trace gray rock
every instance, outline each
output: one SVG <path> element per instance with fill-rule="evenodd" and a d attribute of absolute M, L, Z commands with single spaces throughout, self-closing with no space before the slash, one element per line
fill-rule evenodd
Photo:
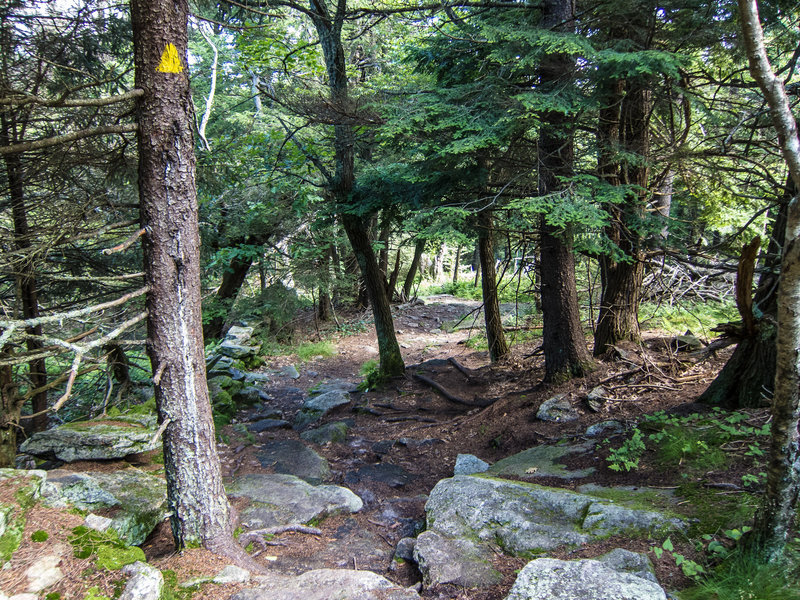
<path fill-rule="evenodd" d="M 304 600 L 418 600 L 419 596 L 416 591 L 398 586 L 387 579 L 372 572 L 340 569 L 319 569 L 306 572 L 297 577 L 276 575 L 265 578 L 261 587 L 242 590 L 232 596 L 230 600 L 296 600 L 300 597 Z"/>
<path fill-rule="evenodd" d="M 315 386 L 311 389 L 312 395 L 320 395 L 328 392 L 335 391 L 351 393 L 358 392 L 358 385 L 345 380 L 336 379 L 329 381 L 323 382 Z"/>
<path fill-rule="evenodd" d="M 552 550 L 562 547 L 582 544 L 595 539 L 617 534 L 663 533 L 672 530 L 685 530 L 686 526 L 683 522 L 654 511 L 641 510 L 617 505 L 610 501 L 584 494 L 526 483 L 506 481 L 482 476 L 458 476 L 438 482 L 432 491 L 426 504 L 428 528 L 449 537 L 459 537 L 496 543 L 512 554 Z"/>
<path fill-rule="evenodd" d="M 354 485 L 366 481 L 379 482 L 394 488 L 398 488 L 404 486 L 412 480 L 413 476 L 400 466 L 387 463 L 379 463 L 372 465 L 366 465 L 354 471 L 349 471 L 345 476 L 345 482 L 350 485 Z"/>
<path fill-rule="evenodd" d="M 299 379 L 300 375 L 297 369 L 294 365 L 287 365 L 280 369 L 280 374 L 285 377 L 293 379 Z"/>
<path fill-rule="evenodd" d="M 503 576 L 494 569 L 491 563 L 492 552 L 486 547 L 464 538 L 448 538 L 434 531 L 426 531 L 418 536 L 413 552 L 414 559 L 418 564 L 425 585 L 450 584 L 471 588 L 492 586 L 500 582 Z"/>
<path fill-rule="evenodd" d="M 658 584 L 634 575 L 619 572 L 596 560 L 563 561 L 555 559 L 543 558 L 531 561 L 521 570 L 506 600 L 666 600 L 666 594 Z"/>
<path fill-rule="evenodd" d="M 492 475 L 527 478 L 546 477 L 555 477 L 565 479 L 574 479 L 586 477 L 596 470 L 591 467 L 581 470 L 569 471 L 560 461 L 569 455 L 594 451 L 594 444 L 586 442 L 581 444 L 571 445 L 543 446 L 537 446 L 498 461 L 487 470 Z"/>
<path fill-rule="evenodd" d="M 269 396 L 262 390 L 253 386 L 248 386 L 235 393 L 233 399 L 237 404 L 252 405 L 262 402 L 269 401 Z"/>
<path fill-rule="evenodd" d="M 303 524 L 312 520 L 344 512 L 354 513 L 359 511 L 363 506 L 362 500 L 347 488 L 330 485 L 313 486 L 294 476 L 279 474 L 250 474 L 237 479 L 230 485 L 228 492 L 231 497 L 244 497 L 251 500 L 252 505 L 242 513 L 242 522 L 250 528 L 259 528 L 292 524 Z"/>
<path fill-rule="evenodd" d="M 161 596 L 164 584 L 163 576 L 161 571 L 145 563 L 139 562 L 133 563 L 122 568 L 123 573 L 130 576 L 130 577 L 119 599 L 120 600 L 159 600 Z"/>
<path fill-rule="evenodd" d="M 65 462 L 72 462 L 80 460 L 98 460 L 121 458 L 131 454 L 147 452 L 161 447 L 161 440 L 152 440 L 156 431 L 155 417 L 142 416 L 146 419 L 147 427 L 138 423 L 124 422 L 122 418 L 114 419 L 120 421 L 119 425 L 111 424 L 106 421 L 90 421 L 71 423 L 48 430 L 35 433 L 22 444 L 20 450 L 25 453 L 44 458 L 56 458 Z"/>
<path fill-rule="evenodd" d="M 406 537 L 399 540 L 396 546 L 394 556 L 395 559 L 401 559 L 405 561 L 414 561 L 414 550 L 416 543 L 416 538 Z"/>
<path fill-rule="evenodd" d="M 59 469 L 50 472 L 49 481 L 55 488 L 62 499 L 83 510 L 98 511 L 111 508 L 113 512 L 111 526 L 128 545 L 140 545 L 158 523 L 166 516 L 167 510 L 166 485 L 163 480 L 133 467 L 113 472 L 76 473 Z"/>
<path fill-rule="evenodd" d="M 346 440 L 349 427 L 347 423 L 340 421 L 324 425 L 318 428 L 306 431 L 300 434 L 301 438 L 307 441 L 321 445 L 330 442 L 338 443 Z"/>
<path fill-rule="evenodd" d="M 264 444 L 261 450 L 257 452 L 256 457 L 264 468 L 271 468 L 277 473 L 290 474 L 301 478 L 313 484 L 320 483 L 329 477 L 330 471 L 328 463 L 325 459 L 301 442 L 296 440 L 279 440 Z"/>
<path fill-rule="evenodd" d="M 262 419 L 248 425 L 247 428 L 249 432 L 260 433 L 272 429 L 285 428 L 292 427 L 290 422 L 280 419 L 266 418 L 268 419 Z"/>
<path fill-rule="evenodd" d="M 254 346 L 250 346 L 238 344 L 232 341 L 226 340 L 219 345 L 217 349 L 218 353 L 231 358 L 237 360 L 257 355 L 260 347 Z"/>
<path fill-rule="evenodd" d="M 217 584 L 246 583 L 250 580 L 250 572 L 242 568 L 235 565 L 228 565 L 218 574 L 212 579 L 212 582 Z"/>
<path fill-rule="evenodd" d="M 704 346 L 703 342 L 688 330 L 684 335 L 675 336 L 671 340 L 670 344 L 672 348 L 679 352 L 691 352 L 701 350 Z"/>
<path fill-rule="evenodd" d="M 319 410 L 312 410 L 303 408 L 296 414 L 292 427 L 296 430 L 301 431 L 307 428 L 314 423 L 320 420 L 325 413 Z"/>
<path fill-rule="evenodd" d="M 351 400 L 349 392 L 343 391 L 332 390 L 313 397 L 308 399 L 304 403 L 303 408 L 309 410 L 321 411 L 325 413 L 333 409 L 350 403 Z"/>
<path fill-rule="evenodd" d="M 238 344 L 247 344 L 252 337 L 254 331 L 254 327 L 232 325 L 226 332 L 225 339 Z"/>
<path fill-rule="evenodd" d="M 89 528 L 97 531 L 104 532 L 110 528 L 113 523 L 112 519 L 91 513 L 84 518 L 84 525 Z"/>
<path fill-rule="evenodd" d="M 214 373 L 218 373 L 226 375 L 229 375 L 229 370 L 232 366 L 235 360 L 229 356 L 225 356 L 219 353 L 215 353 L 208 356 L 207 361 L 207 365 L 212 365 L 212 369 L 209 370 L 208 377 L 212 377 Z"/>
<path fill-rule="evenodd" d="M 537 412 L 537 418 L 544 421 L 553 422 L 569 422 L 579 419 L 579 414 L 572 406 L 566 394 L 558 394 L 542 403 Z"/>
<path fill-rule="evenodd" d="M 261 383 L 269 382 L 272 376 L 266 373 L 247 372 L 244 376 L 244 380 L 246 384 Z"/>
<path fill-rule="evenodd" d="M 37 593 L 55 584 L 65 577 L 59 566 L 62 558 L 59 554 L 51 554 L 36 558 L 34 562 L 26 569 L 25 575 L 27 579 L 25 591 L 29 593 Z"/>
<path fill-rule="evenodd" d="M 486 462 L 471 454 L 458 454 L 454 469 L 454 475 L 468 475 L 485 472 L 489 469 L 490 465 Z"/>
<path fill-rule="evenodd" d="M 621 548 L 617 548 L 595 559 L 608 567 L 620 572 L 628 573 L 656 583 L 658 583 L 653 565 L 649 558 L 643 554 L 634 552 Z"/>
<path fill-rule="evenodd" d="M 586 430 L 585 435 L 589 437 L 596 437 L 602 435 L 611 433 L 612 434 L 621 433 L 625 431 L 625 425 L 619 421 L 611 420 L 607 420 L 589 426 Z"/>

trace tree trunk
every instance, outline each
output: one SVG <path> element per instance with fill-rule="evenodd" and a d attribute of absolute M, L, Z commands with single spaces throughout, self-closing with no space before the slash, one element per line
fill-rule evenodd
<path fill-rule="evenodd" d="M 399 246 L 396 251 L 394 264 L 387 286 L 387 295 L 390 301 L 391 302 L 395 294 L 400 269 L 401 259 L 401 251 Z"/>
<path fill-rule="evenodd" d="M 380 371 L 382 375 L 388 377 L 400 375 L 404 372 L 404 365 L 399 345 L 396 338 L 389 299 L 386 293 L 385 281 L 379 268 L 368 233 L 363 221 L 360 217 L 344 214 L 342 218 L 342 222 L 362 272 L 373 313 L 374 320 L 379 349 Z"/>
<path fill-rule="evenodd" d="M 456 249 L 455 254 L 453 270 L 452 276 L 452 280 L 453 284 L 457 284 L 459 279 L 460 259 L 461 247 L 460 243 Z"/>
<path fill-rule="evenodd" d="M 211 302 L 216 314 L 202 327 L 205 341 L 221 338 L 228 318 L 228 314 L 242 286 L 246 280 L 253 261 L 252 257 L 246 257 L 236 254 L 223 273 L 221 284 Z"/>
<path fill-rule="evenodd" d="M 644 269 L 641 234 L 637 230 L 642 220 L 648 179 L 650 92 L 645 82 L 628 82 L 624 95 L 620 97 L 622 91 L 617 82 L 611 106 L 620 106 L 619 132 L 606 132 L 604 142 L 610 145 L 609 151 L 613 151 L 613 138 L 619 135 L 619 145 L 623 158 L 619 168 L 607 164 L 601 159 L 601 174 L 608 181 L 630 186 L 623 202 L 618 204 L 610 203 L 605 207 L 611 219 L 605 234 L 624 258 L 619 259 L 606 255 L 600 256 L 601 279 L 603 283 L 595 336 L 594 355 L 599 356 L 606 354 L 610 347 L 622 340 L 638 340 L 640 335 L 638 313 Z M 609 119 L 600 126 L 617 127 L 613 120 Z M 637 159 L 632 162 L 626 157 L 634 155 Z M 611 177 L 613 170 L 619 174 Z"/>
<path fill-rule="evenodd" d="M 139 189 L 142 224 L 147 233 L 143 238 L 144 263 L 147 283 L 148 337 L 147 347 L 154 375 L 155 395 L 161 423 L 166 423 L 163 438 L 167 489 L 173 535 L 178 550 L 198 542 L 215 551 L 236 555 L 229 505 L 223 487 L 206 379 L 201 323 L 200 272 L 200 241 L 198 232 L 192 111 L 187 64 L 187 0 L 176 0 L 166 3 L 155 0 L 131 0 L 136 87 L 145 91 L 138 106 Z"/>
<path fill-rule="evenodd" d="M 497 288 L 493 238 L 493 218 L 490 210 L 484 210 L 478 213 L 478 239 L 480 259 L 482 270 L 482 294 L 486 331 L 491 362 L 496 362 L 503 359 L 509 355 L 510 351 L 504 335 L 501 318 Z"/>
<path fill-rule="evenodd" d="M 30 255 L 32 235 L 29 227 L 25 199 L 23 166 L 20 154 L 4 155 L 9 195 L 11 204 L 15 246 L 20 257 L 16 265 L 17 287 L 22 307 L 23 319 L 34 319 L 39 317 L 38 295 L 34 264 Z M 35 432 L 46 429 L 49 421 L 47 413 L 47 391 L 42 391 L 32 396 L 32 412 L 38 415 L 33 418 L 32 427 Z M 28 362 L 29 376 L 29 384 L 32 389 L 44 388 L 47 383 L 46 361 L 44 357 Z M 17 126 L 12 117 L 4 113 L 0 118 L 0 145 L 8 145 L 18 142 L 16 131 Z M 43 342 L 38 337 L 26 339 L 26 347 L 29 352 L 34 353 L 43 348 Z M 42 336 L 42 325 L 26 328 L 27 335 Z"/>
<path fill-rule="evenodd" d="M 580 321 L 571 230 L 559 230 L 547 223 L 543 214 L 540 221 L 540 235 L 541 253 L 539 262 L 543 320 L 543 349 L 545 360 L 545 381 L 554 382 L 585 374 L 591 363 Z M 544 196 L 559 191 L 559 177 L 570 177 L 573 172 L 573 127 L 567 116 L 559 112 L 547 112 L 541 115 L 542 125 L 539 142 L 539 195 Z M 540 80 L 543 90 L 565 85 L 565 78 L 571 79 L 575 68 L 573 59 L 566 55 L 556 54 L 547 57 L 540 65 Z M 545 0 L 543 7 L 542 27 L 560 29 L 573 18 L 574 8 L 571 0 Z"/>
<path fill-rule="evenodd" d="M 800 210 L 796 197 L 788 207 L 784 250 L 778 294 L 777 333 L 777 364 L 772 408 L 771 445 L 764 502 L 757 514 L 754 539 L 764 554 L 765 562 L 784 561 L 786 547 L 795 516 L 800 487 L 800 372 L 800 318 L 796 312 L 800 302 Z M 755 0 L 739 0 L 740 20 L 751 73 L 764 94 L 768 104 L 784 158 L 796 190 L 800 190 L 800 140 L 790 103 L 781 80 L 774 73 L 768 60 Z"/>
<path fill-rule="evenodd" d="M 22 401 L 17 394 L 17 389 L 14 384 L 12 367 L 8 365 L 0 366 L 0 468 L 14 468 L 17 451 L 17 433 L 19 426 Z M 4 357 L 8 356 L 9 351 L 5 349 L 0 349 L 0 354 Z"/>
<path fill-rule="evenodd" d="M 480 272 L 481 268 L 479 243 L 477 241 L 475 248 L 473 252 L 472 265 L 475 271 L 474 279 L 473 283 L 473 287 L 477 287 L 480 280 Z"/>
<path fill-rule="evenodd" d="M 426 244 L 426 240 L 422 239 L 418 239 L 415 244 L 414 253 L 412 261 L 405 279 L 402 291 L 403 293 L 403 300 L 407 301 L 410 297 L 414 282 Z"/>

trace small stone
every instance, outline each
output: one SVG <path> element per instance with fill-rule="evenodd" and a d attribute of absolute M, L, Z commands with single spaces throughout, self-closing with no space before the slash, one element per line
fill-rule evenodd
<path fill-rule="evenodd" d="M 407 561 L 413 561 L 414 559 L 413 553 L 416 542 L 415 538 L 406 537 L 399 540 L 396 547 L 394 557 L 396 559 L 401 559 Z"/>
<path fill-rule="evenodd" d="M 340 421 L 324 425 L 318 428 L 306 431 L 299 435 L 304 440 L 321 445 L 329 442 L 340 443 L 346 440 L 349 428 L 347 423 Z"/>
<path fill-rule="evenodd" d="M 112 525 L 112 519 L 91 513 L 84 519 L 84 525 L 89 528 L 97 531 L 104 532 Z"/>
<path fill-rule="evenodd" d="M 606 420 L 608 421 L 603 421 L 590 426 L 586 430 L 585 435 L 588 437 L 595 437 L 602 434 L 615 433 L 620 433 L 624 431 L 625 427 L 621 422 L 613 420 Z"/>
<path fill-rule="evenodd" d="M 119 600 L 159 600 L 162 592 L 164 583 L 161 571 L 145 563 L 140 562 L 136 562 L 125 566 L 122 570 L 124 574 L 131 576 L 126 585 Z"/>
<path fill-rule="evenodd" d="M 587 403 L 591 410 L 597 412 L 601 410 L 604 402 L 607 398 L 607 391 L 601 386 L 597 386 L 589 392 L 586 399 Z"/>
<path fill-rule="evenodd" d="M 553 422 L 568 422 L 577 420 L 579 416 L 577 412 L 572 406 L 566 394 L 558 394 L 542 403 L 537 413 L 537 418 L 544 421 Z"/>
<path fill-rule="evenodd" d="M 459 454 L 457 457 L 454 469 L 454 475 L 468 475 L 485 472 L 489 469 L 490 465 L 486 462 L 471 454 Z"/>
<path fill-rule="evenodd" d="M 258 347 L 241 345 L 230 341 L 224 341 L 218 348 L 218 352 L 233 359 L 241 359 L 256 355 L 259 349 Z"/>
<path fill-rule="evenodd" d="M 213 583 L 220 584 L 245 583 L 250 580 L 250 572 L 240 567 L 233 565 L 228 565 L 218 574 L 212 579 Z"/>
<path fill-rule="evenodd" d="M 244 376 L 244 381 L 249 384 L 257 383 L 261 383 L 270 381 L 271 377 L 269 374 L 263 373 L 247 372 Z"/>
<path fill-rule="evenodd" d="M 286 377 L 293 379 L 300 379 L 300 374 L 294 365 L 287 365 L 280 370 L 280 374 Z"/>
<path fill-rule="evenodd" d="M 60 581 L 64 576 L 61 570 L 58 566 L 61 561 L 61 557 L 57 555 L 47 555 L 36 560 L 25 572 L 28 581 L 26 591 L 32 593 L 36 593 Z"/>
<path fill-rule="evenodd" d="M 264 402 L 269 401 L 269 396 L 262 390 L 253 386 L 248 386 L 235 393 L 233 397 L 234 402 L 240 405 L 254 405 L 260 402 Z"/>
<path fill-rule="evenodd" d="M 23 594 L 17 594 L 11 597 L 7 600 L 38 600 L 38 595 L 33 593 L 21 593 Z M 0 598 L 4 598 L 1 594 Z"/>
<path fill-rule="evenodd" d="M 247 426 L 248 431 L 259 433 L 272 429 L 292 427 L 290 422 L 280 419 L 262 419 L 253 423 L 252 423 Z"/>

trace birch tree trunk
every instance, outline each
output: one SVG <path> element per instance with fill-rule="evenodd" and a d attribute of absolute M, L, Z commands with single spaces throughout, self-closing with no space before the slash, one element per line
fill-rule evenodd
<path fill-rule="evenodd" d="M 155 394 L 161 423 L 167 423 L 163 436 L 168 498 L 173 535 L 178 549 L 194 544 L 201 544 L 216 552 L 235 555 L 229 506 L 223 487 L 207 386 L 201 323 L 199 240 L 191 109 L 187 63 L 187 1 L 131 0 L 136 86 L 144 91 L 138 107 L 139 189 L 142 224 L 146 232 L 143 241 L 146 282 L 150 289 L 147 299 L 148 319 L 148 350 L 154 374 Z"/>
<path fill-rule="evenodd" d="M 798 431 L 800 411 L 800 209 L 796 196 L 788 207 L 786 233 L 778 296 L 777 364 L 772 409 L 772 436 L 764 502 L 756 516 L 755 541 L 761 548 L 767 561 L 782 560 L 795 514 L 800 486 L 800 435 Z M 782 81 L 776 77 L 768 60 L 755 0 L 739 0 L 740 19 L 751 73 L 761 89 L 769 106 L 774 126 L 777 131 L 782 152 L 796 189 L 800 189 L 800 141 L 795 120 Z"/>

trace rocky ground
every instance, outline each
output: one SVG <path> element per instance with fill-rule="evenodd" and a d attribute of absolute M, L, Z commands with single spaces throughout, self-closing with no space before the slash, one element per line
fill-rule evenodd
<path fill-rule="evenodd" d="M 525 307 L 504 306 L 509 334 L 530 340 L 516 344 L 511 360 L 490 366 L 486 351 L 471 349 L 479 320 L 478 303 L 442 296 L 395 308 L 395 325 L 408 369 L 406 375 L 377 390 L 358 391 L 363 364 L 378 357 L 374 335 L 368 328 L 354 332 L 360 315 L 339 318 L 352 333 L 335 337 L 336 355 L 300 362 L 295 355 L 267 358 L 267 365 L 246 376 L 219 360 L 210 367 L 210 389 L 237 402 L 240 408 L 222 431 L 219 453 L 244 542 L 271 578 L 257 581 L 230 569 L 219 582 L 194 585 L 194 598 L 334 598 L 330 590 L 350 590 L 342 598 L 425 598 L 489 600 L 535 598 L 590 598 L 586 589 L 564 587 L 565 579 L 635 594 L 637 598 L 664 598 L 664 590 L 680 589 L 689 582 L 674 560 L 655 559 L 650 549 L 669 536 L 688 558 L 697 554 L 687 535 L 692 523 L 692 507 L 674 491 L 685 480 L 677 470 L 661 468 L 645 453 L 637 470 L 616 472 L 608 469 L 608 450 L 626 439 L 625 429 L 643 416 L 663 409 L 680 415 L 707 409 L 691 404 L 713 377 L 726 356 L 700 357 L 684 351 L 691 342 L 649 332 L 644 343 L 620 345 L 616 361 L 603 363 L 590 376 L 558 386 L 541 386 L 542 368 L 534 326 L 515 316 Z M 85 516 L 36 502 L 27 518 L 19 547 L 0 575 L 0 589 L 9 596 L 26 591 L 29 569 L 44 558 L 59 566 L 61 579 L 41 588 L 48 598 L 84 598 L 88 589 L 112 598 L 127 577 L 97 566 L 96 556 L 74 557 L 74 530 Z M 157 479 L 160 467 L 148 445 L 154 424 L 139 416 L 122 423 L 115 417 L 94 425 L 95 443 L 104 426 L 142 427 L 141 447 L 123 449 L 126 459 L 88 460 L 72 451 L 65 464 L 50 461 L 45 494 L 61 503 L 78 484 L 95 494 L 79 508 L 120 522 L 128 505 L 145 506 L 149 501 L 138 495 L 105 508 L 98 499 L 108 494 L 124 496 L 123 484 L 106 481 L 125 472 Z M 198 548 L 176 555 L 157 498 L 152 513 L 158 526 L 148 535 L 142 525 L 128 540 L 141 545 L 148 563 L 167 573 L 167 584 L 174 587 L 198 577 L 216 577 L 228 563 Z M 744 464 L 730 463 L 723 468 L 690 474 L 709 496 L 740 493 Z M 5 479 L 0 507 L 20 493 L 21 479 Z M 308 318 L 298 335 L 326 337 L 331 335 Z M 159 488 L 149 478 L 128 487 Z M 35 531 L 48 531 L 48 541 L 33 541 Z M 246 338 L 231 340 L 231 346 L 248 346 Z M 765 420 L 764 410 L 747 417 Z M 548 584 L 553 572 L 563 574 Z"/>

